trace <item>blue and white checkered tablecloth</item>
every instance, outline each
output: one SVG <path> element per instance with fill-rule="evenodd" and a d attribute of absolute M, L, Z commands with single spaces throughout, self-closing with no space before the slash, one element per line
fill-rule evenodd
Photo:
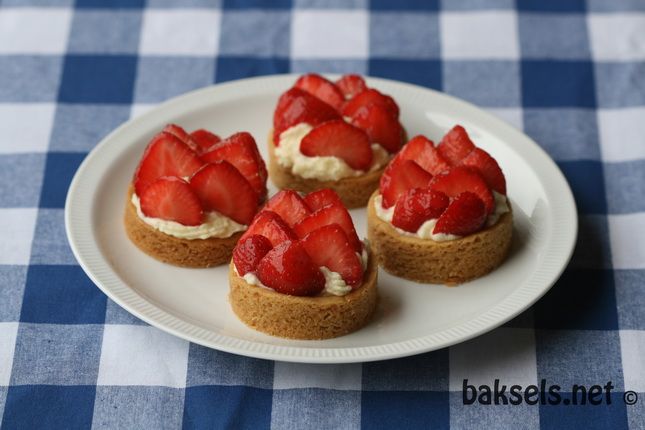
<path fill-rule="evenodd" d="M 645 0 L 532 0 L 458 1 L 192 0 L 180 6 L 173 0 L 0 0 L 0 414 L 2 428 L 348 428 L 645 428 Z M 352 365 L 302 365 L 252 359 L 207 349 L 166 334 L 135 319 L 100 293 L 76 263 L 64 236 L 63 207 L 69 182 L 82 159 L 108 132 L 137 113 L 172 96 L 216 82 L 287 71 L 354 72 L 400 80 L 438 89 L 474 102 L 524 130 L 552 155 L 570 182 L 579 208 L 580 236 L 573 260 L 559 282 L 542 300 L 518 318 L 485 336 L 447 349 L 403 359 Z M 566 394 L 574 384 L 615 386 L 610 405 L 503 405 L 463 404 L 462 380 L 478 386 L 498 379 L 505 385 L 558 384 Z M 631 390 L 641 396 L 635 405 L 625 405 L 624 392 Z"/>

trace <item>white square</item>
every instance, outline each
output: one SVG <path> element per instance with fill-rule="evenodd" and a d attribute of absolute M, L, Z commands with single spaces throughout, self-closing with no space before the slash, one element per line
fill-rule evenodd
<path fill-rule="evenodd" d="M 440 36 L 442 57 L 446 59 L 507 59 L 518 60 L 519 56 L 517 15 L 510 11 L 481 11 L 479 12 L 444 12 L 440 14 Z"/>
<path fill-rule="evenodd" d="M 595 60 L 606 61 L 632 61 L 645 60 L 645 13 L 630 12 L 629 14 L 591 14 L 587 17 L 592 55 Z"/>
<path fill-rule="evenodd" d="M 2 208 L 0 211 L 0 239 L 0 264 L 13 265 L 28 265 L 30 260 L 31 248 L 36 224 L 37 212 L 37 208 Z"/>
<path fill-rule="evenodd" d="M 293 13 L 291 32 L 291 54 L 294 59 L 326 58 L 343 59 L 349 58 L 356 59 L 367 59 L 369 51 L 369 26 L 368 15 L 367 11 L 351 10 L 300 10 L 296 9 Z"/>
<path fill-rule="evenodd" d="M 536 354 L 534 330 L 502 327 L 475 339 L 449 348 L 449 391 L 461 391 L 463 386 L 463 380 L 467 379 L 469 385 L 484 385 L 493 386 L 495 379 L 499 379 L 500 383 L 508 386 L 517 384 L 523 387 L 537 383 L 537 375 Z"/>
<path fill-rule="evenodd" d="M 513 126 L 519 130 L 523 130 L 523 114 L 522 109 L 510 108 L 486 108 L 489 112 Z"/>
<path fill-rule="evenodd" d="M 43 153 L 47 151 L 55 114 L 55 104 L 0 104 L 0 138 L 0 154 L 5 153 L 23 153 L 38 152 Z"/>
<path fill-rule="evenodd" d="M 275 362 L 274 373 L 274 389 L 313 388 L 322 388 L 340 390 L 360 390 L 362 382 L 362 368 L 360 364 L 326 365 L 318 365 L 282 362 Z"/>
<path fill-rule="evenodd" d="M 70 31 L 71 13 L 70 9 L 52 8 L 35 9 L 31 8 L 5 8 L 0 10 L 0 54 L 64 54 Z"/>
<path fill-rule="evenodd" d="M 186 383 L 189 343 L 176 337 L 163 332 L 153 327 L 126 325 L 105 325 L 97 385 L 106 385 L 129 386 L 131 385 L 158 386 L 184 388 Z"/>
<path fill-rule="evenodd" d="M 18 322 L 0 322 L 0 386 L 9 386 L 12 369 L 15 346 L 18 328 Z"/>
<path fill-rule="evenodd" d="M 621 161 L 628 161 L 645 158 L 645 107 L 633 107 L 635 108 L 613 109 L 598 110 L 598 124 L 601 152 L 604 161 L 616 162 Z"/>
<path fill-rule="evenodd" d="M 608 219 L 612 264 L 613 268 L 618 269 L 645 269 L 645 213 L 635 213 L 633 214 L 609 215 Z"/>
<path fill-rule="evenodd" d="M 625 390 L 631 390 L 641 393 L 645 392 L 645 364 L 644 360 L 645 354 L 645 331 L 639 330 L 622 330 L 619 332 L 620 336 L 622 361 L 624 378 L 624 384 Z"/>
<path fill-rule="evenodd" d="M 130 119 L 136 118 L 151 110 L 153 108 L 157 106 L 156 104 L 134 104 L 132 105 L 131 106 L 130 115 Z"/>
<path fill-rule="evenodd" d="M 144 12 L 139 54 L 147 55 L 212 56 L 216 55 L 218 51 L 221 21 L 221 12 L 217 10 L 202 10 L 198 9 L 182 10 L 175 9 L 171 10 L 149 9 Z"/>

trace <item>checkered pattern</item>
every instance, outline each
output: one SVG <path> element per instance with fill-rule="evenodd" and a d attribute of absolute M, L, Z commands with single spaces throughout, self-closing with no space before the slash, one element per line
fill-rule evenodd
<path fill-rule="evenodd" d="M 181 4 L 167 0 L 110 0 L 1 0 L 0 15 L 0 426 L 4 428 L 314 428 L 535 428 L 645 428 L 645 156 L 645 4 L 638 0 L 487 1 L 285 0 L 191 0 Z M 543 146 L 557 162 L 572 186 L 579 210 L 580 236 L 573 260 L 556 286 L 525 314 L 489 334 L 451 348 L 399 360 L 351 365 L 299 365 L 244 358 L 189 344 L 138 321 L 105 297 L 82 272 L 68 248 L 63 227 L 63 207 L 67 188 L 78 165 L 97 142 L 119 123 L 169 97 L 209 84 L 256 75 L 309 71 L 352 72 L 397 79 L 444 91 L 477 103 L 522 129 Z M 615 383 L 617 393 L 612 406 L 464 406 L 461 400 L 461 380 L 490 385 L 495 378 L 525 386 L 543 379 L 562 385 Z M 631 407 L 621 402 L 624 390 L 640 392 L 641 402 Z"/>

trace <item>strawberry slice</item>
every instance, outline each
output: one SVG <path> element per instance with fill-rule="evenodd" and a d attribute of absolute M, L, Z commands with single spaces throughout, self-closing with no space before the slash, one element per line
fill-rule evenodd
<path fill-rule="evenodd" d="M 423 188 L 428 186 L 432 179 L 432 175 L 419 166 L 417 163 L 411 160 L 405 160 L 395 163 L 390 163 L 384 172 L 380 180 L 380 191 L 382 195 L 382 207 L 388 208 L 394 205 L 401 195 L 411 188 Z"/>
<path fill-rule="evenodd" d="M 487 214 L 485 206 L 481 199 L 475 193 L 464 192 L 455 197 L 443 214 L 439 218 L 432 233 L 441 233 L 458 235 L 463 236 L 477 232 L 483 227 L 486 220 Z"/>
<path fill-rule="evenodd" d="M 361 252 L 362 248 L 362 244 L 359 239 L 355 230 L 352 219 L 346 208 L 342 205 L 336 204 L 332 204 L 316 211 L 305 218 L 294 226 L 294 231 L 300 238 L 304 238 L 306 235 L 315 230 L 326 225 L 337 224 L 343 229 L 347 236 L 352 249 L 357 252 Z"/>
<path fill-rule="evenodd" d="M 258 208 L 258 198 L 257 194 L 249 183 L 233 165 L 226 161 L 219 161 L 205 166 L 192 176 L 190 183 L 202 202 L 205 210 L 215 210 L 241 224 L 248 225 L 253 218 Z"/>
<path fill-rule="evenodd" d="M 306 203 L 298 193 L 292 190 L 282 190 L 269 199 L 263 210 L 268 210 L 276 213 L 291 227 L 292 227 L 311 213 L 311 211 Z"/>
<path fill-rule="evenodd" d="M 199 129 L 190 133 L 190 137 L 197 147 L 198 148 L 197 153 L 200 154 L 205 152 L 215 144 L 221 141 L 221 138 L 217 135 L 207 130 L 203 129 Z"/>
<path fill-rule="evenodd" d="M 399 115 L 399 107 L 393 99 L 392 97 L 385 95 L 374 89 L 366 89 L 355 96 L 344 105 L 342 112 L 343 116 L 353 117 L 360 108 L 372 104 L 377 104 L 382 106 L 388 110 L 397 119 Z"/>
<path fill-rule="evenodd" d="M 302 241 L 305 249 L 315 264 L 320 267 L 325 266 L 331 271 L 339 273 L 343 279 L 347 284 L 355 287 L 361 284 L 363 276 L 363 270 L 360 258 L 352 247 L 347 236 L 342 228 L 336 224 L 330 224 L 317 229 L 306 235 Z"/>
<path fill-rule="evenodd" d="M 426 221 L 430 219 L 438 218 L 447 207 L 449 203 L 449 199 L 444 193 L 427 188 L 413 188 L 406 192 L 397 200 L 392 220 L 393 225 L 406 231 L 416 233 L 421 225 Z"/>
<path fill-rule="evenodd" d="M 232 258 L 239 275 L 243 276 L 247 273 L 255 271 L 260 261 L 272 248 L 271 242 L 266 237 L 259 235 L 251 235 L 242 240 L 239 241 L 234 250 Z"/>
<path fill-rule="evenodd" d="M 336 85 L 340 90 L 343 94 L 345 99 L 348 100 L 358 94 L 367 89 L 367 86 L 364 80 L 361 76 L 354 74 L 346 74 L 336 81 Z"/>
<path fill-rule="evenodd" d="M 353 169 L 366 171 L 370 168 L 373 158 L 373 154 L 367 134 L 360 129 L 348 124 L 342 120 L 335 120 L 326 122 L 315 127 L 303 138 L 300 144 L 300 149 L 301 153 L 307 156 L 335 156 L 341 158 Z"/>
<path fill-rule="evenodd" d="M 248 132 L 241 132 L 232 135 L 211 147 L 208 151 L 201 155 L 202 160 L 210 163 L 222 160 L 225 160 L 232 164 L 249 182 L 259 197 L 259 201 L 264 201 L 267 193 L 266 183 L 267 177 L 267 173 L 265 164 L 258 150 L 254 139 Z"/>
<path fill-rule="evenodd" d="M 384 106 L 377 104 L 372 104 L 360 107 L 352 116 L 351 123 L 366 132 L 369 138 L 371 143 L 378 143 L 390 153 L 395 153 L 400 149 L 403 143 L 403 130 L 398 120 Z"/>
<path fill-rule="evenodd" d="M 271 211 L 265 210 L 258 213 L 249 227 L 240 239 L 240 242 L 246 238 L 253 235 L 260 235 L 266 237 L 274 247 L 287 240 L 297 240 L 298 236 L 294 232 L 279 215 Z"/>
<path fill-rule="evenodd" d="M 396 157 L 397 160 L 412 160 L 425 170 L 435 175 L 443 171 L 448 170 L 451 166 L 441 155 L 438 150 L 434 146 L 433 142 L 422 135 L 418 135 L 413 138 L 407 143 L 403 147 Z"/>
<path fill-rule="evenodd" d="M 169 124 L 161 131 L 171 134 L 176 137 L 183 142 L 192 150 L 198 154 L 201 152 L 200 146 L 198 144 L 181 126 L 174 124 Z"/>
<path fill-rule="evenodd" d="M 461 125 L 456 125 L 443 137 L 438 147 L 440 154 L 452 165 L 456 165 L 471 152 L 476 147 L 469 137 L 465 129 Z"/>
<path fill-rule="evenodd" d="M 151 183 L 158 178 L 164 176 L 189 177 L 195 172 L 202 167 L 204 163 L 197 156 L 188 146 L 176 137 L 168 133 L 163 132 L 156 135 L 150 142 L 147 147 L 135 172 L 133 180 L 136 194 L 140 196 L 144 189 Z"/>
<path fill-rule="evenodd" d="M 506 195 L 506 184 L 504 175 L 496 160 L 485 151 L 479 148 L 474 148 L 461 162 L 461 164 L 475 168 L 479 172 L 486 182 L 488 186 L 499 193 Z"/>
<path fill-rule="evenodd" d="M 483 202 L 486 208 L 487 213 L 492 213 L 495 208 L 495 202 L 491 191 L 482 177 L 475 169 L 465 166 L 456 166 L 450 170 L 442 173 L 434 177 L 430 186 L 433 190 L 441 191 L 449 197 L 456 197 L 466 191 L 476 194 Z"/>
<path fill-rule="evenodd" d="M 294 85 L 294 87 L 299 88 L 307 92 L 328 104 L 338 110 L 342 107 L 345 99 L 340 89 L 332 82 L 317 74 L 306 74 L 299 78 Z"/>
<path fill-rule="evenodd" d="M 144 214 L 149 217 L 158 218 L 179 223 L 183 225 L 192 226 L 201 225 L 203 218 L 203 209 L 198 197 L 189 184 L 182 179 L 175 177 L 160 177 L 147 186 L 139 196 L 140 200 L 141 209 Z"/>
<path fill-rule="evenodd" d="M 336 192 L 331 189 L 326 188 L 316 191 L 310 193 L 304 197 L 305 204 L 307 204 L 311 211 L 316 211 L 326 206 L 334 204 L 338 204 L 342 205 L 342 201 Z"/>
<path fill-rule="evenodd" d="M 318 294 L 324 289 L 325 281 L 324 277 L 305 250 L 303 244 L 297 241 L 286 241 L 269 251 L 260 262 L 257 269 L 257 276 L 264 285 L 280 293 L 298 296 L 312 296 Z"/>

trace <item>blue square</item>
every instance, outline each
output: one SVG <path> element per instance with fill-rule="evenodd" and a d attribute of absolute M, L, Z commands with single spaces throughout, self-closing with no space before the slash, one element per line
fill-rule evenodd
<path fill-rule="evenodd" d="M 105 320 L 106 296 L 96 287 L 79 266 L 31 265 L 28 270 L 26 286 L 21 314 L 21 321 L 26 322 L 60 324 L 102 324 Z"/>
<path fill-rule="evenodd" d="M 19 321 L 20 314 L 20 310 L 23 298 L 25 288 L 27 273 L 27 266 L 22 266 L 0 265 L 0 322 L 15 322 Z"/>
<path fill-rule="evenodd" d="M 136 56 L 114 55 L 67 55 L 65 58 L 62 81 L 59 93 L 59 101 L 70 103 L 121 103 L 128 104 L 132 102 L 137 60 Z"/>
<path fill-rule="evenodd" d="M 115 9 L 143 8 L 146 0 L 112 0 L 108 3 L 104 0 L 76 0 L 76 8 L 91 8 L 102 9 L 107 7 Z"/>
<path fill-rule="evenodd" d="M 72 179 L 76 171 L 87 154 L 83 153 L 53 153 L 49 152 L 47 156 L 43 186 L 42 187 L 39 206 L 42 208 L 64 208 L 65 201 L 68 189 Z"/>
<path fill-rule="evenodd" d="M 568 268 L 548 293 L 534 306 L 535 320 L 535 327 L 544 329 L 612 330 L 618 330 L 618 321 L 613 271 L 609 270 L 575 269 Z"/>
<path fill-rule="evenodd" d="M 223 0 L 223 8 L 226 9 L 290 9 L 292 5 L 291 0 Z"/>
<path fill-rule="evenodd" d="M 534 309 L 535 308 L 531 307 L 506 323 L 501 327 L 530 329 L 534 328 Z"/>
<path fill-rule="evenodd" d="M 607 203 L 604 191 L 605 190 L 602 165 L 599 161 L 584 160 L 579 161 L 562 161 L 557 163 L 564 174 L 573 192 L 579 214 L 607 214 Z"/>
<path fill-rule="evenodd" d="M 183 428 L 224 428 L 247 429 L 260 429 L 269 428 L 271 417 L 272 391 L 263 389 L 239 386 L 200 386 L 186 388 L 183 423 Z"/>
<path fill-rule="evenodd" d="M 645 160 L 640 160 L 603 164 L 609 213 L 612 214 L 622 214 L 640 212 L 645 212 L 645 201 L 643 193 L 643 184 L 645 184 Z"/>
<path fill-rule="evenodd" d="M 62 57 L 54 56 L 22 56 L 0 55 L 0 102 L 54 102 L 57 98 L 62 72 Z"/>
<path fill-rule="evenodd" d="M 603 391 L 603 403 L 599 405 L 592 405 L 588 403 L 584 405 L 579 404 L 571 406 L 562 404 L 558 405 L 539 405 L 540 423 L 540 429 L 552 429 L 556 428 L 569 429 L 579 428 L 587 430 L 599 429 L 629 429 L 627 421 L 627 412 L 625 404 L 623 400 L 623 393 L 615 392 L 611 392 L 611 405 L 604 404 L 605 399 Z M 572 393 L 561 392 L 562 398 L 571 400 Z M 596 383 L 602 386 L 608 381 L 601 380 Z M 579 402 L 580 394 L 577 394 Z"/>
<path fill-rule="evenodd" d="M 50 150 L 60 152 L 88 152 L 96 146 L 100 140 L 124 122 L 128 120 L 130 115 L 130 107 L 125 105 L 95 105 L 85 104 L 81 105 L 71 104 L 59 104 L 56 109 L 54 122 L 50 145 Z"/>
<path fill-rule="evenodd" d="M 603 215 L 580 215 L 578 218 L 578 233 L 576 245 L 569 267 L 580 268 L 612 268 L 607 217 Z"/>
<path fill-rule="evenodd" d="M 440 8 L 444 11 L 455 10 L 467 11 L 482 10 L 500 10 L 515 9 L 515 0 L 462 0 L 458 1 L 450 0 L 442 0 Z"/>
<path fill-rule="evenodd" d="M 617 310 L 620 330 L 645 330 L 645 320 L 643 317 L 643 309 L 645 309 L 645 270 L 614 270 L 614 276 Z"/>
<path fill-rule="evenodd" d="M 591 12 L 609 12 L 632 11 L 645 11 L 645 3 L 640 0 L 614 0 L 610 1 L 604 0 L 588 0 L 587 3 L 588 10 Z"/>
<path fill-rule="evenodd" d="M 40 197 L 44 174 L 46 154 L 24 153 L 26 154 L 0 154 L 0 197 L 0 207 L 37 207 Z"/>
<path fill-rule="evenodd" d="M 219 47 L 219 55 L 265 57 L 288 57 L 290 52 L 290 11 L 249 10 L 237 10 L 235 11 L 226 11 L 222 14 Z M 256 37 L 259 33 L 263 37 Z"/>
<path fill-rule="evenodd" d="M 117 10 L 103 9 L 101 10 L 78 10 L 74 12 L 68 47 L 68 52 L 78 54 L 136 54 L 138 50 L 141 25 L 141 11 Z"/>
<path fill-rule="evenodd" d="M 449 390 L 448 379 L 448 348 L 404 358 L 392 360 L 364 363 L 362 378 L 363 382 L 362 389 L 372 391 L 402 390 L 419 391 L 445 391 Z"/>
<path fill-rule="evenodd" d="M 449 411 L 449 392 L 407 391 L 372 391 L 362 393 L 361 418 L 361 427 L 365 429 L 381 428 L 438 429 L 448 429 L 450 424 Z"/>
<path fill-rule="evenodd" d="M 411 12 L 376 12 L 371 14 L 369 19 L 370 27 L 370 56 L 380 58 L 402 58 L 413 59 L 440 58 L 440 49 L 439 22 L 437 13 Z"/>
<path fill-rule="evenodd" d="M 220 56 L 217 61 L 216 76 L 217 82 L 222 82 L 249 77 L 271 74 L 287 73 L 289 69 L 289 61 L 285 58 L 261 58 L 224 56 Z"/>
<path fill-rule="evenodd" d="M 589 40 L 587 32 L 586 16 L 582 14 L 523 13 L 518 17 L 519 37 L 522 58 L 547 59 L 589 59 L 591 55 L 589 47 Z"/>
<path fill-rule="evenodd" d="M 273 402 L 271 414 L 271 428 L 282 429 L 286 428 L 301 429 L 317 427 L 332 429 L 355 428 L 361 420 L 360 412 L 361 406 L 361 392 L 352 390 L 339 390 L 315 388 L 299 388 L 297 389 L 282 389 L 273 391 Z"/>
<path fill-rule="evenodd" d="M 442 87 L 442 81 L 441 62 L 437 60 L 420 60 L 416 61 L 412 60 L 370 59 L 369 62 L 369 74 L 373 76 L 398 80 L 431 88 L 440 90 Z"/>
<path fill-rule="evenodd" d="M 487 405 L 476 402 L 473 404 L 464 404 L 462 392 L 450 392 L 450 428 L 457 429 L 534 429 L 539 427 L 540 418 L 539 415 L 539 410 L 536 406 L 523 403 L 519 405 Z M 505 380 L 499 381 L 503 384 Z"/>
<path fill-rule="evenodd" d="M 310 59 L 306 60 L 298 59 L 291 60 L 291 71 L 295 73 L 330 73 L 336 73 L 341 74 L 354 73 L 363 75 L 367 74 L 367 62 L 363 60 L 339 59 Z"/>
<path fill-rule="evenodd" d="M 370 8 L 373 10 L 397 10 L 404 11 L 402 10 L 425 11 L 439 11 L 439 0 L 402 0 L 398 1 L 384 0 L 370 0 Z"/>
<path fill-rule="evenodd" d="M 157 103 L 186 92 L 212 84 L 215 71 L 215 60 L 204 58 L 176 57 L 140 57 L 135 86 L 135 102 L 140 103 Z"/>
<path fill-rule="evenodd" d="M 520 75 L 519 64 L 513 61 L 443 61 L 443 88 L 445 92 L 467 100 L 479 105 L 487 107 L 521 107 Z"/>
<path fill-rule="evenodd" d="M 645 105 L 645 85 L 643 85 L 643 76 L 645 76 L 645 62 L 597 62 L 594 67 L 594 71 L 596 79 L 597 102 L 599 108 L 617 108 L 639 106 Z"/>
<path fill-rule="evenodd" d="M 522 11 L 534 11 L 557 12 L 586 12 L 585 0 L 562 0 L 554 1 L 532 0 L 522 0 L 517 2 L 518 9 Z"/>
<path fill-rule="evenodd" d="M 137 325 L 147 326 L 148 324 L 133 315 L 124 309 L 113 301 L 107 297 L 107 302 L 105 316 L 105 324 L 114 324 Z"/>
<path fill-rule="evenodd" d="M 543 60 L 522 60 L 521 64 L 522 76 L 522 99 L 525 107 L 577 107 L 592 108 L 596 107 L 595 88 L 594 84 L 593 65 L 591 61 L 565 61 Z"/>
<path fill-rule="evenodd" d="M 24 386 L 11 386 L 8 391 L 5 410 L 1 428 L 6 429 L 32 429 L 41 428 L 54 429 L 91 428 L 92 421 L 95 392 L 95 386 L 60 386 L 38 385 L 26 385 Z"/>
<path fill-rule="evenodd" d="M 76 265 L 77 262 L 68 243 L 66 236 L 64 220 L 64 210 L 60 209 L 39 209 L 36 224 L 32 245 L 30 264 L 41 265 L 39 264 L 62 265 Z"/>

